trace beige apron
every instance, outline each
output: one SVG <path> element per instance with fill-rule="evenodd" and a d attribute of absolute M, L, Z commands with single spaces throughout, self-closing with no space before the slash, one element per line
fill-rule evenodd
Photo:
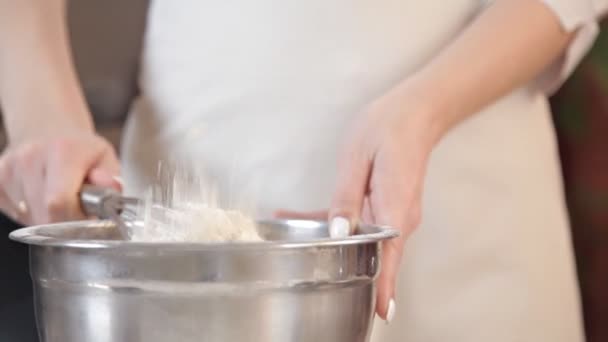
<path fill-rule="evenodd" d="M 142 95 L 134 104 L 123 145 L 124 170 L 128 193 L 140 193 L 154 178 L 158 159 L 187 160 L 203 167 L 217 184 L 225 203 L 243 202 L 254 203 L 262 217 L 279 208 L 310 210 L 325 208 L 329 204 L 334 178 L 337 146 L 346 126 L 360 109 L 404 78 L 435 54 L 483 9 L 484 0 L 271 0 L 243 1 L 157 0 L 152 3 L 143 58 L 141 81 Z M 583 341 L 577 284 L 560 177 L 557 151 L 546 97 L 533 85 L 519 89 L 450 132 L 433 153 L 426 184 L 423 223 L 408 242 L 397 291 L 397 315 L 390 326 L 377 322 L 372 340 L 380 342 L 488 341 L 497 342 L 527 341 L 576 342 Z"/>

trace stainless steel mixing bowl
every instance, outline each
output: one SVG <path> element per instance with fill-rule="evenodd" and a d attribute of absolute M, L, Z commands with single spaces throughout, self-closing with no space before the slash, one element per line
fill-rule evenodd
<path fill-rule="evenodd" d="M 375 303 L 375 279 L 379 273 L 380 242 L 398 235 L 394 229 L 370 226 L 361 226 L 355 235 L 341 240 L 329 240 L 325 222 L 288 220 L 259 222 L 259 231 L 266 242 L 229 244 L 135 243 L 118 240 L 119 233 L 111 221 L 90 221 L 40 226 L 21 229 L 9 234 L 12 239 L 30 245 L 30 271 L 34 287 L 36 316 L 41 342 L 240 342 L 244 341 L 277 342 L 363 342 L 369 339 Z"/>

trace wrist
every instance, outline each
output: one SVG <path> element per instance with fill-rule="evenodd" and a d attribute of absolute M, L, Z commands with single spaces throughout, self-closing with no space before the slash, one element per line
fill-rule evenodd
<path fill-rule="evenodd" d="M 407 118 L 408 125 L 416 127 L 425 134 L 424 139 L 429 142 L 431 148 L 447 133 L 454 124 L 452 119 L 453 115 L 450 111 L 446 101 L 446 97 L 440 89 L 423 77 L 414 76 L 409 78 L 397 86 L 395 90 L 397 96 L 402 99 L 402 109 L 403 113 Z"/>
<path fill-rule="evenodd" d="M 30 115 L 26 114 L 16 115 L 5 115 L 6 133 L 7 131 L 8 141 L 10 145 L 17 145 L 24 142 L 41 139 L 57 137 L 62 137 L 86 134 L 94 134 L 95 130 L 90 113 L 78 114 L 66 112 L 59 112 L 51 113 L 47 112 L 42 115 Z M 11 116 L 17 118 L 17 120 L 11 120 Z"/>

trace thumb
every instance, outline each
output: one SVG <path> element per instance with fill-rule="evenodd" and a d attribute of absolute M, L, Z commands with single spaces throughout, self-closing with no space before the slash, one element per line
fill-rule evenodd
<path fill-rule="evenodd" d="M 113 152 L 100 160 L 94 167 L 90 169 L 87 175 L 87 180 L 93 185 L 113 188 L 119 191 L 122 191 L 123 185 L 122 179 L 120 177 L 120 164 L 115 154 Z"/>
<path fill-rule="evenodd" d="M 344 154 L 338 165 L 337 172 L 337 181 L 330 207 L 329 214 L 330 225 L 329 229 L 331 238 L 340 238 L 345 237 L 351 234 L 359 220 L 368 186 L 368 180 L 371 170 L 372 160 L 361 150 L 353 149 Z"/>
<path fill-rule="evenodd" d="M 376 311 L 379 316 L 384 319 L 387 323 L 391 322 L 395 314 L 396 307 L 395 298 L 395 289 L 399 272 L 405 241 L 408 235 L 406 225 L 401 213 L 407 210 L 397 205 L 391 205 L 385 202 L 383 207 L 377 207 L 374 213 L 379 217 L 379 222 L 384 225 L 387 225 L 400 230 L 400 235 L 394 239 L 387 240 L 382 243 L 380 273 L 377 282 L 377 292 Z M 395 198 L 391 203 L 404 203 Z"/>
<path fill-rule="evenodd" d="M 392 320 L 395 314 L 396 304 L 394 299 L 395 295 L 396 278 L 399 271 L 400 264 L 403 247 L 403 236 L 398 236 L 400 237 L 385 241 L 382 246 L 381 267 L 381 272 L 377 282 L 377 303 L 376 312 L 381 318 L 388 322 Z"/>
<path fill-rule="evenodd" d="M 401 234 L 397 237 L 383 242 L 382 249 L 380 274 L 377 283 L 377 306 L 376 310 L 379 316 L 389 322 L 393 319 L 396 310 L 395 297 L 395 288 L 402 258 L 405 242 L 410 233 L 417 227 L 420 221 L 420 201 L 422 190 L 421 171 L 412 171 L 412 167 L 408 173 L 407 163 L 394 163 L 392 168 L 385 168 L 383 173 L 374 175 L 375 182 L 373 191 L 370 195 L 372 199 L 374 216 L 377 224 L 386 225 L 399 230 Z"/>

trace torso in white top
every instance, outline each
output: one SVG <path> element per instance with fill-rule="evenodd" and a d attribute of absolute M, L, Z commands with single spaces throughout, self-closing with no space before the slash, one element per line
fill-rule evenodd
<path fill-rule="evenodd" d="M 483 8 L 485 0 L 269 0 L 247 1 L 153 0 L 143 56 L 140 97 L 134 104 L 123 144 L 124 170 L 128 192 L 139 194 L 154 179 L 159 159 L 186 160 L 203 166 L 228 201 L 237 195 L 255 203 L 263 216 L 280 207 L 301 210 L 322 209 L 328 205 L 333 183 L 337 147 L 348 123 L 364 106 L 413 72 L 462 30 Z M 375 332 L 377 341 L 529 341 L 582 342 L 578 297 L 562 195 L 557 155 L 545 96 L 530 86 L 518 90 L 453 130 L 436 149 L 431 162 L 424 199 L 423 224 L 408 243 L 397 297 L 398 309 L 396 320 L 390 327 L 378 326 Z"/>

